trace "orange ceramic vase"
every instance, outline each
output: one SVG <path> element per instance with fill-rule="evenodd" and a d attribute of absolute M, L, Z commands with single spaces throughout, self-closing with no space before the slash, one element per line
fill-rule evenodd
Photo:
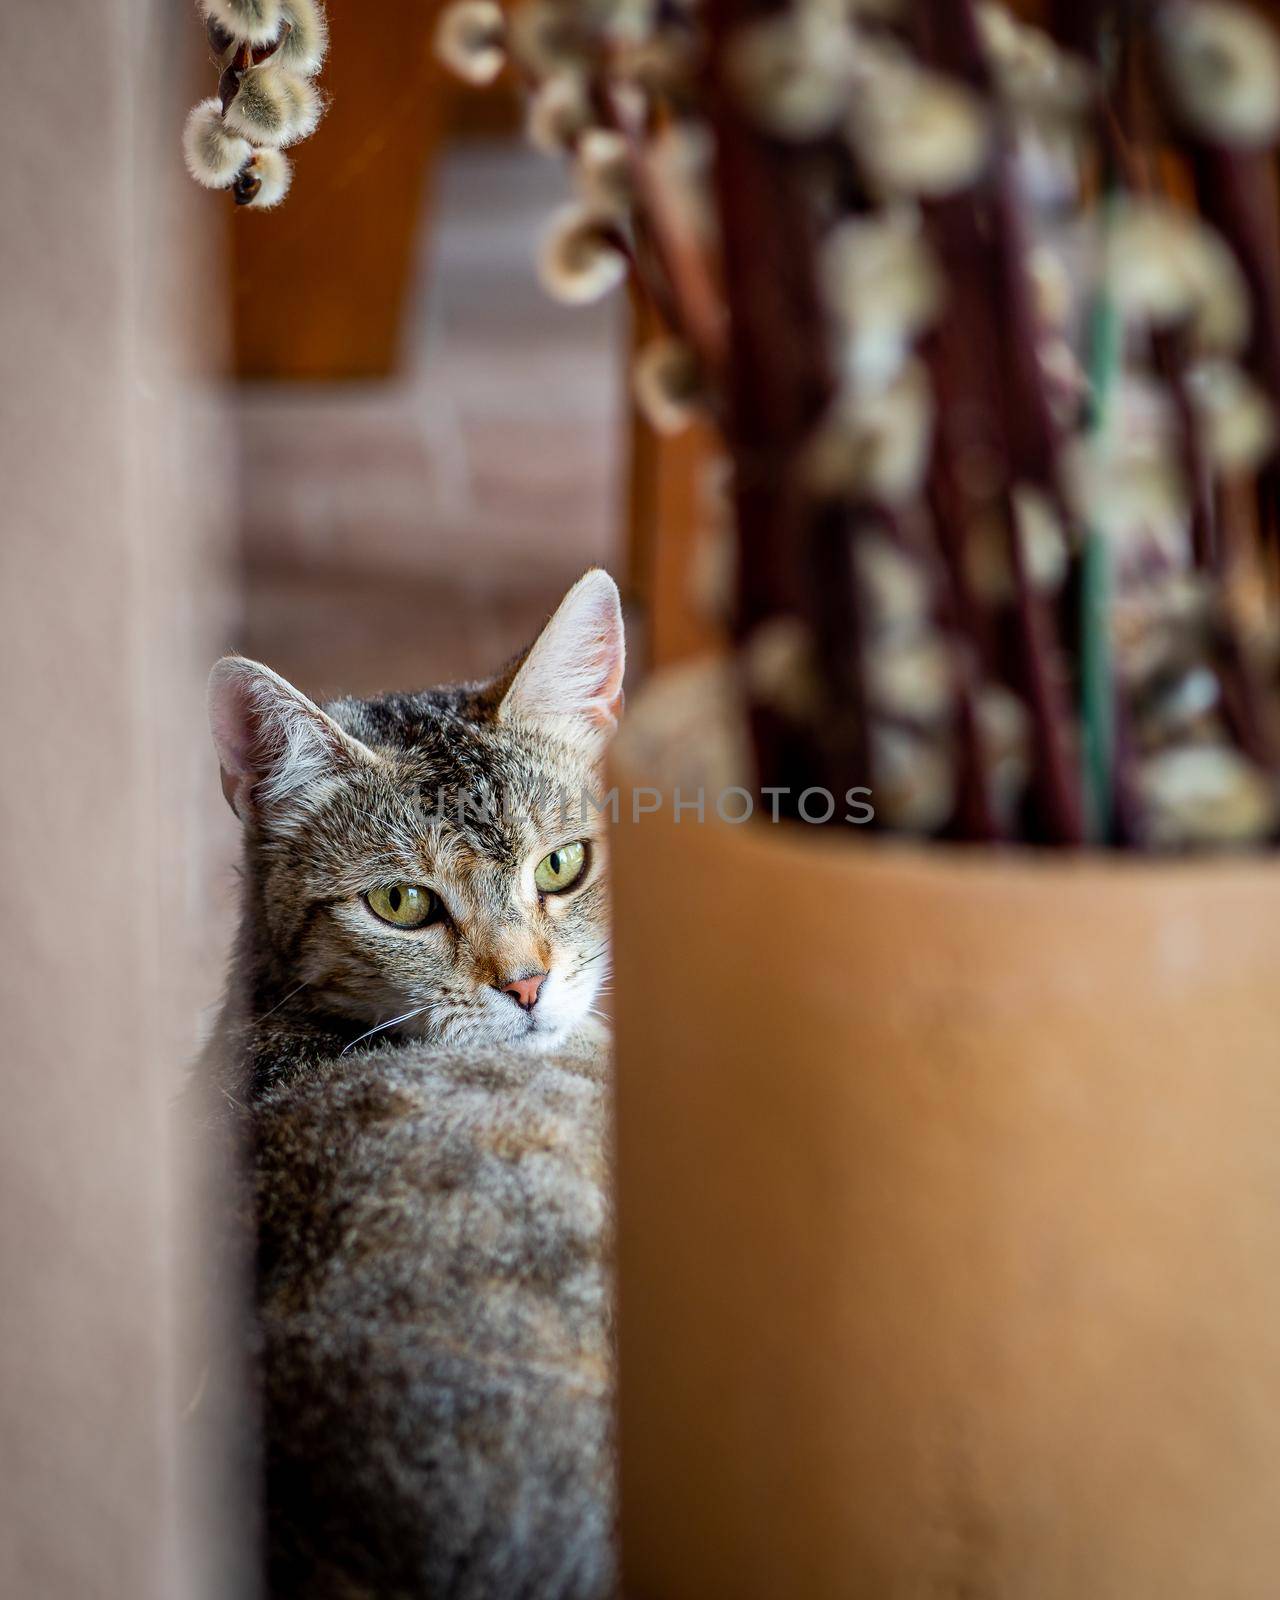
<path fill-rule="evenodd" d="M 1158 864 L 897 848 L 831 830 L 679 821 L 667 809 L 615 829 L 621 1489 L 625 1584 L 629 1600 L 958 1597 L 974 1600 L 1265 1600 L 1280 1594 L 1280 864 L 1255 860 Z M 623 786 L 649 781 L 621 749 L 614 770 Z"/>

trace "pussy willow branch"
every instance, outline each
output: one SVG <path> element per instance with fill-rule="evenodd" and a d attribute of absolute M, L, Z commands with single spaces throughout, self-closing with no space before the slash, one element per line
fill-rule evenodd
<path fill-rule="evenodd" d="M 716 152 L 714 176 L 730 331 L 725 429 L 734 462 L 739 555 L 735 632 L 741 641 L 774 617 L 802 618 L 817 649 L 838 672 L 824 687 L 834 698 L 821 719 L 844 731 L 832 741 L 818 736 L 818 712 L 803 724 L 748 698 L 758 781 L 799 789 L 814 784 L 838 793 L 869 778 L 852 544 L 860 518 L 819 506 L 804 484 L 800 463 L 805 446 L 833 397 L 835 384 L 827 356 L 825 316 L 818 287 L 815 227 L 796 155 L 763 134 L 742 112 L 725 74 L 726 47 L 735 28 L 786 9 L 772 0 L 709 0 L 706 12 L 709 46 L 707 93 Z"/>
<path fill-rule="evenodd" d="M 681 334 L 699 359 L 710 390 L 718 391 L 724 378 L 727 356 L 727 337 L 719 290 L 706 252 L 677 218 L 661 182 L 655 178 L 645 143 L 645 134 L 628 114 L 621 98 L 606 87 L 599 100 L 608 125 L 623 136 L 627 145 L 629 170 L 636 197 L 638 212 L 661 272 L 662 282 L 655 294 L 676 332 Z"/>
<path fill-rule="evenodd" d="M 1185 330 L 1168 329 L 1156 332 L 1152 339 L 1156 367 L 1167 387 L 1173 402 L 1182 463 L 1189 494 L 1193 559 L 1198 569 L 1221 571 L 1225 561 L 1225 544 L 1218 536 L 1213 474 L 1189 387 L 1190 354 Z"/>
<path fill-rule="evenodd" d="M 1198 202 L 1204 214 L 1228 240 L 1242 269 L 1251 295 L 1254 321 L 1245 364 L 1280 408 L 1280 248 L 1275 219 L 1277 183 L 1274 155 L 1269 151 L 1242 151 L 1210 146 L 1202 141 L 1187 140 L 1186 145 Z M 1258 477 L 1259 523 L 1273 549 L 1280 549 L 1280 458 L 1274 453 Z"/>
<path fill-rule="evenodd" d="M 1275 401 L 1280 399 L 1280 253 L 1276 247 L 1274 219 L 1265 193 L 1248 193 L 1263 172 L 1274 202 L 1274 156 L 1211 146 L 1174 123 L 1173 147 L 1189 167 L 1204 214 L 1227 238 L 1245 275 L 1254 314 L 1245 362 Z M 1216 487 L 1201 423 L 1189 390 L 1190 349 L 1186 330 L 1165 330 L 1152 336 L 1153 356 L 1174 401 L 1183 469 L 1190 491 L 1193 556 L 1198 567 L 1223 576 L 1231 557 L 1226 526 L 1219 517 Z M 1238 621 L 1228 610 L 1214 620 L 1218 633 L 1215 665 L 1227 727 L 1241 750 L 1258 765 L 1273 771 L 1277 758 L 1276 742 L 1264 709 L 1265 696 L 1241 638 Z M 1161 136 L 1152 119 L 1161 96 L 1145 31 L 1140 37 L 1129 7 L 1122 36 L 1127 91 L 1116 107 L 1122 136 L 1140 147 L 1152 148 Z M 1275 490 L 1275 453 L 1259 478 L 1258 493 Z M 1211 197 L 1205 180 L 1211 171 L 1224 181 Z M 1144 189 L 1152 184 L 1146 163 L 1134 177 Z"/>
<path fill-rule="evenodd" d="M 925 208 L 952 290 L 953 300 L 939 337 L 946 354 L 936 370 L 951 387 L 938 394 L 939 442 L 950 495 L 963 480 L 957 466 L 975 446 L 999 465 L 1001 483 L 987 506 L 971 503 L 946 508 L 964 531 L 984 515 L 997 515 L 1004 524 L 1015 584 L 1015 631 L 1023 687 L 1035 729 L 1037 787 L 1047 836 L 1054 842 L 1079 845 L 1085 837 L 1079 777 L 1067 748 L 1066 675 L 1053 615 L 1032 589 L 1012 508 L 1011 492 L 1016 481 L 1042 485 L 1063 515 L 1066 507 L 1057 479 L 1057 442 L 1036 355 L 1017 199 L 1005 154 L 1006 132 L 997 126 L 998 151 L 990 167 L 971 188 Z M 918 8 L 918 40 L 925 59 L 973 87 L 990 107 L 996 104 L 970 0 L 930 0 Z"/>
<path fill-rule="evenodd" d="M 1276 223 L 1277 179 L 1275 154 L 1269 149 L 1243 149 L 1216 142 L 1179 124 L 1178 146 L 1189 167 L 1198 206 L 1207 220 L 1227 239 L 1243 272 L 1252 305 L 1252 325 L 1244 364 L 1280 408 L 1280 237 Z M 1258 477 L 1259 525 L 1274 549 L 1280 549 L 1280 441 Z M 1171 0 L 1158 0 L 1151 7 L 1148 23 L 1172 12 Z"/>
<path fill-rule="evenodd" d="M 940 621 L 953 642 L 958 670 L 958 740 L 957 805 L 954 826 L 957 838 L 975 842 L 995 842 L 1001 833 L 991 806 L 977 715 L 977 692 L 983 678 L 997 678 L 999 653 L 994 622 L 974 596 L 969 574 L 964 533 L 965 506 L 954 473 L 954 451 L 948 440 L 949 427 L 942 422 L 931 460 L 926 487 L 927 503 L 944 570 L 947 609 Z M 962 355 L 955 342 L 937 334 L 926 343 L 925 352 L 935 396 L 958 392 L 958 380 L 949 373 L 947 364 Z"/>
<path fill-rule="evenodd" d="M 1163 188 L 1154 152 L 1159 148 L 1163 132 L 1154 117 L 1158 86 L 1152 81 L 1150 41 L 1139 33 L 1131 5 L 1121 6 L 1110 30 L 1118 56 L 1116 66 L 1117 90 L 1106 99 L 1097 130 L 1110 183 L 1140 195 L 1159 194 Z M 1173 401 L 1182 464 L 1190 501 L 1192 553 L 1197 568 L 1220 570 L 1224 551 L 1218 537 L 1213 475 L 1188 384 L 1192 353 L 1187 329 L 1154 329 L 1151 338 L 1153 362 Z"/>
<path fill-rule="evenodd" d="M 1280 259 L 1270 208 L 1275 184 L 1273 155 L 1215 147 L 1188 133 L 1175 117 L 1172 133 L 1157 125 L 1154 112 L 1162 97 L 1158 75 L 1152 72 L 1149 26 L 1140 28 L 1132 4 L 1122 5 L 1113 29 L 1120 53 L 1121 92 L 1110 102 L 1102 132 L 1104 152 L 1113 170 L 1136 193 L 1151 193 L 1157 188 L 1157 166 L 1149 155 L 1166 137 L 1189 168 L 1202 210 L 1228 239 L 1245 274 L 1253 308 L 1253 322 L 1246 363 L 1274 400 L 1280 399 Z M 1189 390 L 1190 347 L 1186 329 L 1157 330 L 1151 338 L 1153 359 L 1174 402 L 1182 468 L 1190 492 L 1192 547 L 1196 566 L 1222 577 L 1231 557 L 1200 420 Z M 1276 740 L 1264 710 L 1265 697 L 1243 643 L 1236 618 L 1229 611 L 1215 618 L 1217 637 L 1214 664 L 1226 725 L 1239 748 L 1260 767 L 1274 771 L 1277 758 Z M 1275 497 L 1275 456 L 1258 480 L 1258 495 Z M 1260 186 L 1264 177 L 1271 199 Z"/>

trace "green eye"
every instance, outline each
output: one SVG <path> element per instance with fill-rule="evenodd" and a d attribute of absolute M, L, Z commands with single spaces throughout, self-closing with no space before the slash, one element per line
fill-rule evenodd
<path fill-rule="evenodd" d="M 413 929 L 425 925 L 432 917 L 436 907 L 435 897 L 427 887 L 402 883 L 370 890 L 365 897 L 367 905 L 379 918 L 392 925 L 404 929 Z"/>
<path fill-rule="evenodd" d="M 558 893 L 567 890 L 581 878 L 587 863 L 586 845 L 582 842 L 575 842 L 551 851 L 536 867 L 534 877 L 537 888 L 544 893 Z"/>

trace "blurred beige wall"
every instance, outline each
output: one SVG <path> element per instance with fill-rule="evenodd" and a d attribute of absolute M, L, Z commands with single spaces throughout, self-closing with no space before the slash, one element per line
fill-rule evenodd
<path fill-rule="evenodd" d="M 167 1112 L 193 1050 L 199 1007 L 216 997 L 227 931 L 225 852 L 231 847 L 203 728 L 202 676 L 230 633 L 222 554 L 231 537 L 232 457 L 205 374 L 221 299 L 209 278 L 224 207 L 186 183 L 178 145 L 201 31 L 188 0 L 9 0 L 0 11 L 0 52 L 10 68 L 0 104 L 0 563 L 0 646 L 5 690 L 2 867 L 6 912 L 0 934 L 4 1053 L 0 1132 L 0 1594 L 54 1600 L 110 1595 L 145 1600 L 220 1592 L 201 1527 L 179 1515 L 173 1269 L 192 1265 L 193 1242 L 176 1231 L 181 1193 L 169 1178 Z"/>

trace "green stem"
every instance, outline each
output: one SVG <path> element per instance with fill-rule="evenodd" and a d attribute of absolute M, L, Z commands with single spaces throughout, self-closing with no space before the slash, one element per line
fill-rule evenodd
<path fill-rule="evenodd" d="M 1080 697 L 1085 812 L 1091 842 L 1106 843 L 1110 835 L 1114 810 L 1115 697 L 1110 617 L 1111 565 L 1107 538 L 1095 526 L 1086 530 L 1082 561 L 1080 619 L 1081 638 Z M 1093 396 L 1090 428 L 1095 444 L 1103 448 L 1110 428 L 1113 393 L 1120 364 L 1122 325 L 1105 284 L 1100 290 L 1090 313 L 1089 342 L 1089 367 Z"/>

